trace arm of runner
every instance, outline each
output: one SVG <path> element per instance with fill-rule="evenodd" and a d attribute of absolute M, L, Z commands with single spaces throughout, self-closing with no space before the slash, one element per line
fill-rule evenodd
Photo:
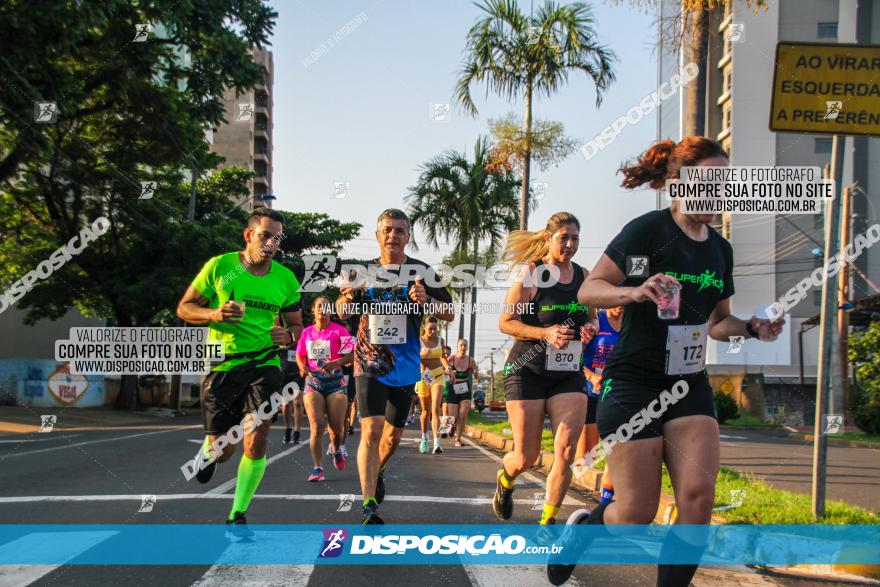
<path fill-rule="evenodd" d="M 300 355 L 298 351 L 296 354 L 296 362 L 298 366 L 301 377 L 305 378 L 309 373 L 308 362 L 307 364 L 306 356 Z"/>
<path fill-rule="evenodd" d="M 731 314 L 729 298 L 725 298 L 717 303 L 709 319 L 709 335 L 712 339 L 729 343 L 731 336 L 743 336 L 747 338 L 751 338 L 746 328 L 747 323 L 751 323 L 754 331 L 758 333 L 760 340 L 770 340 L 779 335 L 783 329 L 785 319 L 780 319 L 774 322 L 766 319 L 760 319 L 754 316 L 748 321 L 737 318 Z"/>
<path fill-rule="evenodd" d="M 657 303 L 662 294 L 660 285 L 678 283 L 673 276 L 658 273 L 649 278 L 637 287 L 621 286 L 615 285 L 625 279 L 624 273 L 607 255 L 603 254 L 596 266 L 584 283 L 578 293 L 578 302 L 592 307 L 607 308 L 625 305 L 632 302 L 639 302 L 650 301 Z"/>
<path fill-rule="evenodd" d="M 477 380 L 479 371 L 478 370 L 478 366 L 476 362 L 475 362 L 473 358 L 471 358 L 471 366 L 473 370 L 473 376 L 474 380 Z"/>
<path fill-rule="evenodd" d="M 452 307 L 452 298 L 446 288 L 440 287 L 434 287 L 430 285 L 425 285 L 424 281 L 419 277 L 416 283 L 424 289 L 427 297 L 427 302 L 437 305 L 443 305 L 445 310 L 448 307 L 447 311 L 434 312 L 433 315 L 440 320 L 449 322 L 453 321 L 455 317 L 455 313 Z M 431 278 L 430 283 L 437 283 L 437 278 L 432 268 L 426 268 Z"/>
<path fill-rule="evenodd" d="M 336 359 L 330 361 L 326 364 L 325 368 L 331 370 L 337 367 L 341 367 L 349 365 L 353 363 L 354 357 L 354 353 L 349 353 Z"/>
<path fill-rule="evenodd" d="M 219 308 L 204 307 L 209 303 L 209 299 L 205 297 L 190 284 L 179 303 L 176 310 L 176 315 L 187 323 L 198 326 L 204 326 L 212 322 L 239 322 L 244 314 L 236 303 L 228 302 Z"/>
<path fill-rule="evenodd" d="M 528 274 L 533 276 L 535 269 L 535 264 L 530 262 L 507 292 L 499 319 L 499 329 L 503 333 L 522 340 L 542 340 L 547 334 L 547 329 L 537 326 L 525 325 L 518 310 L 528 303 L 534 297 L 536 288 L 533 284 L 527 287 L 523 285 L 523 277 Z"/>
<path fill-rule="evenodd" d="M 283 328 L 283 332 L 289 333 L 285 336 L 293 338 L 290 340 L 276 341 L 273 336 L 273 341 L 282 345 L 287 345 L 295 343 L 299 341 L 303 329 L 302 312 L 298 303 L 295 310 L 282 311 L 283 324 L 287 325 Z"/>
<path fill-rule="evenodd" d="M 586 379 L 592 383 L 595 390 L 601 381 L 601 375 L 584 366 L 583 371 Z"/>

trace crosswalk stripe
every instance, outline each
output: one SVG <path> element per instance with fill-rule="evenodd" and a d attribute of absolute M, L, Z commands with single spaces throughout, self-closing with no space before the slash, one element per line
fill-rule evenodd
<path fill-rule="evenodd" d="M 43 553 L 54 559 L 61 558 L 66 562 L 115 535 L 117 531 L 88 531 L 86 532 L 34 532 L 0 546 L 0 560 L 7 560 L 22 557 L 38 557 Z M 61 564 L 47 564 L 45 565 L 0 565 L 0 587 L 22 587 L 29 585 L 63 565 Z M 70 539 L 75 535 L 75 540 Z"/>
<path fill-rule="evenodd" d="M 297 532 L 265 532 L 257 531 L 253 543 L 234 543 L 229 545 L 215 564 L 211 566 L 199 580 L 193 583 L 193 587 L 224 587 L 228 585 L 238 585 L 248 587 L 283 587 L 287 586 L 302 587 L 307 586 L 315 565 L 240 565 L 224 563 L 224 561 L 239 561 L 257 557 L 262 558 L 269 552 L 283 553 L 293 545 L 318 553 L 321 546 L 321 539 L 313 533 Z"/>

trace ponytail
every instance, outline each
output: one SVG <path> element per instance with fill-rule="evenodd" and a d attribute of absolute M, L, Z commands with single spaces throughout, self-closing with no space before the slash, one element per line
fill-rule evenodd
<path fill-rule="evenodd" d="M 575 216 L 567 212 L 559 212 L 550 217 L 545 227 L 537 231 L 517 230 L 512 232 L 508 235 L 502 256 L 502 260 L 513 265 L 530 263 L 542 258 L 548 254 L 549 250 L 548 238 L 563 226 L 567 224 L 575 224 L 580 230 L 580 224 Z"/>
<path fill-rule="evenodd" d="M 695 165 L 701 160 L 719 156 L 728 158 L 727 154 L 719 143 L 706 137 L 698 136 L 690 136 L 677 143 L 671 140 L 660 141 L 639 156 L 634 164 L 622 164 L 618 171 L 624 175 L 622 186 L 627 189 L 633 189 L 647 184 L 654 189 L 659 189 L 665 186 L 666 180 L 678 177 L 681 167 Z"/>

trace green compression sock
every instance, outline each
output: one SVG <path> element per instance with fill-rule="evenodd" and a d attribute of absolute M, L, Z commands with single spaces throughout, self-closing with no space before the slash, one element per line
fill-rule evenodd
<path fill-rule="evenodd" d="M 235 512 L 245 513 L 252 498 L 263 476 L 266 467 L 267 461 L 265 456 L 258 459 L 252 459 L 243 454 L 238 469 L 234 501 L 229 517 L 231 521 L 234 517 Z"/>
<path fill-rule="evenodd" d="M 206 460 L 210 460 L 212 456 L 211 444 L 207 435 L 204 440 L 203 447 L 202 446 L 203 456 Z"/>

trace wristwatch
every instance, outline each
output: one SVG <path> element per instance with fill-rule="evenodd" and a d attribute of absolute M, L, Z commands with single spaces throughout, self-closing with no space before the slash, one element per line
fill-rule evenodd
<path fill-rule="evenodd" d="M 760 338 L 760 337 L 757 331 L 755 331 L 751 323 L 752 322 L 746 322 L 745 331 L 746 329 L 747 337 L 750 338 Z"/>

